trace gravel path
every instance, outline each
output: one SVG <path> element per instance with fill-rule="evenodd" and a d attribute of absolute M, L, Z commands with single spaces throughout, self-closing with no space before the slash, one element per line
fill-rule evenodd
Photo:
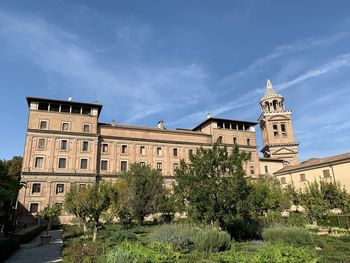
<path fill-rule="evenodd" d="M 62 262 L 61 254 L 62 250 L 63 241 L 62 240 L 62 230 L 53 230 L 48 232 L 52 236 L 50 245 L 44 245 L 44 246 L 40 244 L 40 234 L 30 242 L 26 244 L 22 244 L 18 250 L 13 254 L 10 257 L 5 263 L 20 263 L 24 262 L 47 263 L 51 263 Z"/>

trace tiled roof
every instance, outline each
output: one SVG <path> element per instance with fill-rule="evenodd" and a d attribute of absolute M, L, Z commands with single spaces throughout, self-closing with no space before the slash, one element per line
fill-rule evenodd
<path fill-rule="evenodd" d="M 346 153 L 324 158 L 312 158 L 305 161 L 299 164 L 295 165 L 287 166 L 276 172 L 273 174 L 280 174 L 292 171 L 295 171 L 311 167 L 324 165 L 349 159 L 350 161 L 350 152 Z"/>

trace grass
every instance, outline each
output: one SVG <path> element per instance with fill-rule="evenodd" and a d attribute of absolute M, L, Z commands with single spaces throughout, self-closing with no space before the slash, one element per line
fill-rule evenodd
<path fill-rule="evenodd" d="M 135 226 L 127 230 L 123 229 L 121 225 L 115 224 L 111 224 L 100 230 L 98 234 L 98 238 L 96 243 L 91 242 L 91 231 L 86 238 L 79 227 L 75 226 L 64 226 L 64 233 L 63 262 L 107 262 L 107 254 L 115 250 L 117 246 L 138 255 L 147 254 L 149 261 L 139 260 L 137 262 L 200 262 L 204 263 L 209 262 L 248 262 L 260 255 L 264 256 L 272 254 L 277 254 L 272 250 L 275 248 L 283 251 L 283 246 L 291 250 L 296 249 L 303 250 L 305 255 L 305 249 L 318 258 L 318 262 L 326 263 L 335 262 L 350 262 L 350 235 L 337 237 L 331 236 L 319 236 L 312 234 L 313 240 L 312 244 L 278 244 L 267 242 L 260 240 L 245 242 L 236 242 L 232 241 L 230 249 L 225 251 L 212 253 L 208 254 L 197 250 L 193 245 L 189 245 L 189 249 L 180 251 L 174 249 L 166 243 L 160 243 L 152 239 L 152 233 L 162 226 L 157 225 Z M 315 247 L 319 247 L 323 250 L 316 250 Z M 72 253 L 75 255 L 72 260 Z"/>

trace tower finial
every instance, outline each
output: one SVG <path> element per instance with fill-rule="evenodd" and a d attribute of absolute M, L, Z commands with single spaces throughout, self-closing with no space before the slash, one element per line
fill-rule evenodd
<path fill-rule="evenodd" d="M 267 88 L 268 89 L 272 89 L 272 83 L 270 79 L 267 79 L 266 89 Z"/>

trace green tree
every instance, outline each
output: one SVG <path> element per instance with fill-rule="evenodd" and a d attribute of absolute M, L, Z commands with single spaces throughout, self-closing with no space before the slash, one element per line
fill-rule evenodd
<path fill-rule="evenodd" d="M 199 148 L 195 154 L 190 155 L 190 159 L 188 163 L 182 160 L 179 167 L 175 172 L 176 181 L 175 192 L 183 204 L 187 211 L 190 218 L 203 221 L 210 222 L 218 221 L 221 227 L 225 227 L 227 222 L 236 216 L 241 216 L 246 217 L 249 213 L 247 204 L 249 195 L 249 187 L 246 180 L 243 165 L 249 158 L 249 154 L 244 152 L 240 152 L 237 146 L 234 147 L 232 153 L 228 152 L 227 148 L 215 144 L 209 149 Z"/>
<path fill-rule="evenodd" d="M 61 213 L 62 207 L 57 204 L 52 205 L 54 206 L 44 208 L 41 212 L 40 214 L 45 221 L 47 221 L 47 225 L 46 234 L 48 237 L 48 231 L 50 230 L 51 226 L 52 220 L 58 217 Z"/>
<path fill-rule="evenodd" d="M 138 221 L 138 224 L 142 225 L 146 216 L 156 211 L 159 202 L 162 195 L 163 187 L 163 180 L 162 176 L 160 172 L 147 166 L 136 163 L 131 165 L 130 170 L 122 174 L 121 178 L 125 180 L 128 186 L 130 197 L 128 204 L 129 209 L 134 218 Z"/>

